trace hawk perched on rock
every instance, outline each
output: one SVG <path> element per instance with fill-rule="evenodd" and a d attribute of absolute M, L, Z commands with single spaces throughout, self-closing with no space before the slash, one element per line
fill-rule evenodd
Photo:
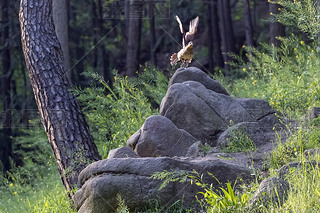
<path fill-rule="evenodd" d="M 186 34 L 184 31 L 183 26 L 179 17 L 177 16 L 176 15 L 176 19 L 179 24 L 179 27 L 182 34 L 182 49 L 177 53 L 175 53 L 170 57 L 171 65 L 175 65 L 180 61 L 182 62 L 180 67 L 187 67 L 191 62 L 194 55 L 193 50 L 193 42 L 194 36 L 197 30 L 197 28 L 199 21 L 199 17 L 197 17 L 191 21 L 190 22 L 189 26 L 189 30 Z"/>

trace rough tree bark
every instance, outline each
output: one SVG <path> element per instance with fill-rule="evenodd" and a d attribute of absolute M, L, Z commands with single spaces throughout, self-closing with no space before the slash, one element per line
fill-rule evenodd
<path fill-rule="evenodd" d="M 271 44 L 273 44 L 275 46 L 280 46 L 281 44 L 281 42 L 276 38 L 280 36 L 282 37 L 285 36 L 285 26 L 278 22 L 274 22 L 269 24 L 270 43 Z M 270 14 L 275 14 L 279 13 L 279 9 L 281 6 L 277 4 L 273 3 L 269 3 L 269 10 Z"/>
<path fill-rule="evenodd" d="M 1 44 L 0 42 L 1 50 L 1 65 L 2 73 L 1 84 L 2 100 L 3 104 L 2 127 L 3 128 L 2 133 L 4 134 L 1 139 L 0 150 L 0 164 L 2 161 L 3 167 L 5 171 L 10 169 L 9 157 L 12 157 L 12 141 L 10 137 L 12 133 L 11 128 L 11 110 L 10 106 L 11 102 L 11 98 L 10 94 L 11 88 L 10 83 L 12 74 L 10 68 L 11 59 L 10 55 L 9 40 L 9 11 L 8 13 L 9 7 L 9 0 L 1 0 L 1 23 L 2 27 L 1 36 Z"/>
<path fill-rule="evenodd" d="M 243 0 L 244 8 L 244 12 L 245 30 L 246 40 L 245 44 L 248 46 L 252 46 L 254 45 L 253 36 L 253 28 L 251 15 L 250 2 L 249 0 Z"/>
<path fill-rule="evenodd" d="M 100 159 L 97 149 L 90 134 L 88 126 L 81 111 L 80 107 L 74 96 L 70 94 L 68 90 L 70 84 L 68 79 L 64 74 L 62 51 L 54 29 L 51 0 L 21 0 L 20 5 L 19 19 L 21 30 L 21 37 L 23 50 L 28 71 L 35 98 L 41 117 L 42 122 L 54 153 L 62 181 L 71 199 L 72 194 L 71 189 L 76 185 L 79 172 L 90 162 Z"/>
<path fill-rule="evenodd" d="M 134 76 L 139 67 L 140 46 L 141 32 L 141 27 L 143 11 L 143 7 L 144 1 L 142 0 L 128 0 L 130 1 L 129 10 L 129 15 L 128 38 L 127 46 L 126 63 L 126 75 L 130 77 L 130 76 Z"/>
<path fill-rule="evenodd" d="M 53 18 L 55 26 L 55 31 L 59 40 L 62 49 L 64 61 L 64 67 L 68 76 L 70 80 L 71 78 L 71 72 L 69 72 L 70 66 L 70 61 L 68 32 L 68 21 L 67 4 L 66 0 L 53 0 Z"/>

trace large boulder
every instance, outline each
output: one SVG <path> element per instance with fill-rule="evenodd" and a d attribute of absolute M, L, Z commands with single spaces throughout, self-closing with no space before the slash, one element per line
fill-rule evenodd
<path fill-rule="evenodd" d="M 259 206 L 260 205 L 266 206 L 271 205 L 275 205 L 282 206 L 287 197 L 289 189 L 289 183 L 285 180 L 280 178 L 274 177 L 269 177 L 271 178 L 267 178 L 261 182 L 259 187 L 252 201 L 251 201 L 253 205 Z"/>
<path fill-rule="evenodd" d="M 189 148 L 196 140 L 195 138 L 183 129 L 179 129 L 167 118 L 163 116 L 149 116 L 146 120 L 142 127 L 135 134 L 131 136 L 127 142 L 127 145 L 136 151 L 139 156 L 143 157 L 176 156 L 185 156 Z"/>
<path fill-rule="evenodd" d="M 160 114 L 168 118 L 180 129 L 184 129 L 197 139 L 214 146 L 220 135 L 228 128 L 230 124 L 235 124 L 243 122 L 257 122 L 263 131 L 272 131 L 274 125 L 280 122 L 275 115 L 276 111 L 272 109 L 266 101 L 255 99 L 235 99 L 226 94 L 219 93 L 207 88 L 202 84 L 196 81 L 186 81 L 182 83 L 175 83 L 170 86 L 165 97 L 163 99 L 160 106 Z"/>
<path fill-rule="evenodd" d="M 109 159 L 114 158 L 139 158 L 139 155 L 136 153 L 130 148 L 126 146 L 122 147 L 119 148 L 115 149 L 114 149 L 110 151 L 107 158 Z"/>
<path fill-rule="evenodd" d="M 220 93 L 227 95 L 230 95 L 227 91 L 218 81 L 211 78 L 204 72 L 198 68 L 194 67 L 190 67 L 188 68 L 179 68 L 172 77 L 169 82 L 168 88 L 169 87 L 176 83 L 182 83 L 186 81 L 195 81 L 200 83 L 206 87 L 206 88 L 215 92 Z"/>
<path fill-rule="evenodd" d="M 238 123 L 243 121 L 252 122 L 256 121 L 236 100 L 229 96 L 219 93 L 217 93 L 204 87 L 201 83 L 193 81 L 188 81 L 181 83 L 176 83 L 169 87 L 166 95 L 163 99 L 160 108 L 160 114 L 170 119 L 178 128 L 183 129 L 199 140 L 214 145 L 220 134 L 227 129 L 230 122 Z"/>
<path fill-rule="evenodd" d="M 123 158 L 102 160 L 91 164 L 80 173 L 79 178 L 79 182 L 82 188 L 74 194 L 74 202 L 76 207 L 80 213 L 97 213 L 114 212 L 118 204 L 116 195 L 120 195 L 124 202 L 131 211 L 138 211 L 149 204 L 157 198 L 157 203 L 161 205 L 164 212 L 166 212 L 167 207 L 179 199 L 183 199 L 183 205 L 186 207 L 193 204 L 195 200 L 195 195 L 199 192 L 200 188 L 189 182 L 184 183 L 176 182 L 171 183 L 166 187 L 159 191 L 161 181 L 150 178 L 155 172 L 170 171 L 174 171 L 193 172 L 194 170 L 203 175 L 203 181 L 206 183 L 212 183 L 214 187 L 218 187 L 218 182 L 206 172 L 212 173 L 221 183 L 233 182 L 241 177 L 244 180 L 252 180 L 251 171 L 249 168 L 239 166 L 222 160 L 212 159 L 192 160 L 188 158 L 181 159 L 175 158 L 162 157 L 158 158 Z"/>

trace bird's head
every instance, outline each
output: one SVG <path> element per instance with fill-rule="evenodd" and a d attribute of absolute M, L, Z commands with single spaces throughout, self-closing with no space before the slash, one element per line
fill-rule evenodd
<path fill-rule="evenodd" d="M 191 41 L 187 44 L 186 48 L 189 49 L 193 49 L 193 42 Z"/>

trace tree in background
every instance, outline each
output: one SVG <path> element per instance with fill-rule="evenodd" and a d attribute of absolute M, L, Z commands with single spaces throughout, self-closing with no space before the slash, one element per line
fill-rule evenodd
<path fill-rule="evenodd" d="M 269 31 L 270 39 L 270 43 L 277 47 L 281 45 L 280 39 L 279 41 L 277 38 L 277 37 L 281 37 L 285 36 L 285 26 L 280 23 L 276 21 L 269 23 Z M 269 9 L 270 15 L 274 14 L 278 14 L 281 7 L 280 5 L 273 3 L 270 2 L 269 5 Z"/>
<path fill-rule="evenodd" d="M 204 3 L 207 7 L 207 20 L 209 49 L 208 56 L 209 69 L 212 74 L 214 71 L 214 67 L 220 67 L 220 68 L 224 67 L 223 58 L 223 56 L 221 50 L 221 40 L 219 26 L 219 21 L 217 5 L 217 0 L 214 0 L 210 1 L 204 1 Z"/>
<path fill-rule="evenodd" d="M 71 198 L 72 188 L 76 186 L 79 173 L 85 166 L 93 161 L 101 159 L 94 143 L 87 124 L 82 113 L 78 103 L 73 95 L 69 93 L 70 82 L 66 76 L 63 66 L 63 58 L 60 45 L 54 29 L 51 0 L 21 0 L 20 7 L 19 17 L 21 29 L 21 38 L 23 50 L 30 80 L 43 125 L 54 153 L 62 181 Z"/>
<path fill-rule="evenodd" d="M 218 0 L 218 4 L 219 16 L 221 24 L 221 28 L 220 29 L 221 33 L 222 43 L 223 56 L 225 65 L 224 68 L 227 70 L 231 69 L 227 63 L 230 59 L 226 53 L 230 53 L 230 52 L 234 53 L 236 49 L 235 47 L 235 43 L 233 27 L 230 4 L 230 0 Z"/>
<path fill-rule="evenodd" d="M 130 77 L 130 76 L 134 76 L 139 67 L 140 46 L 142 22 L 143 10 L 144 1 L 142 0 L 129 0 L 129 12 L 128 31 L 126 60 L 126 75 Z"/>
<path fill-rule="evenodd" d="M 149 9 L 148 7 L 149 14 L 148 12 L 149 16 L 150 34 L 150 61 L 151 61 L 153 65 L 157 66 L 156 51 L 156 40 L 155 23 L 155 15 L 154 13 L 155 7 L 154 3 L 155 4 L 153 0 L 150 0 L 149 3 Z"/>
<path fill-rule="evenodd" d="M 252 46 L 254 45 L 253 34 L 253 28 L 251 15 L 250 2 L 249 0 L 243 0 L 244 10 L 244 14 L 245 32 L 246 42 L 244 43 L 248 46 Z"/>
<path fill-rule="evenodd" d="M 11 93 L 11 88 L 10 81 L 11 83 L 12 72 L 10 64 L 11 64 L 11 60 L 9 42 L 9 0 L 1 0 L 1 23 L 2 27 L 1 36 L 1 43 L 0 41 L 1 49 L 1 64 L 2 74 L 1 83 L 2 101 L 3 105 L 2 126 L 2 132 L 0 144 L 0 163 L 2 162 L 2 166 L 0 165 L 0 172 L 2 167 L 5 171 L 10 169 L 10 165 L 9 158 L 13 156 L 12 149 L 12 140 L 10 136 L 12 136 L 11 125 L 11 96 L 10 91 Z"/>

